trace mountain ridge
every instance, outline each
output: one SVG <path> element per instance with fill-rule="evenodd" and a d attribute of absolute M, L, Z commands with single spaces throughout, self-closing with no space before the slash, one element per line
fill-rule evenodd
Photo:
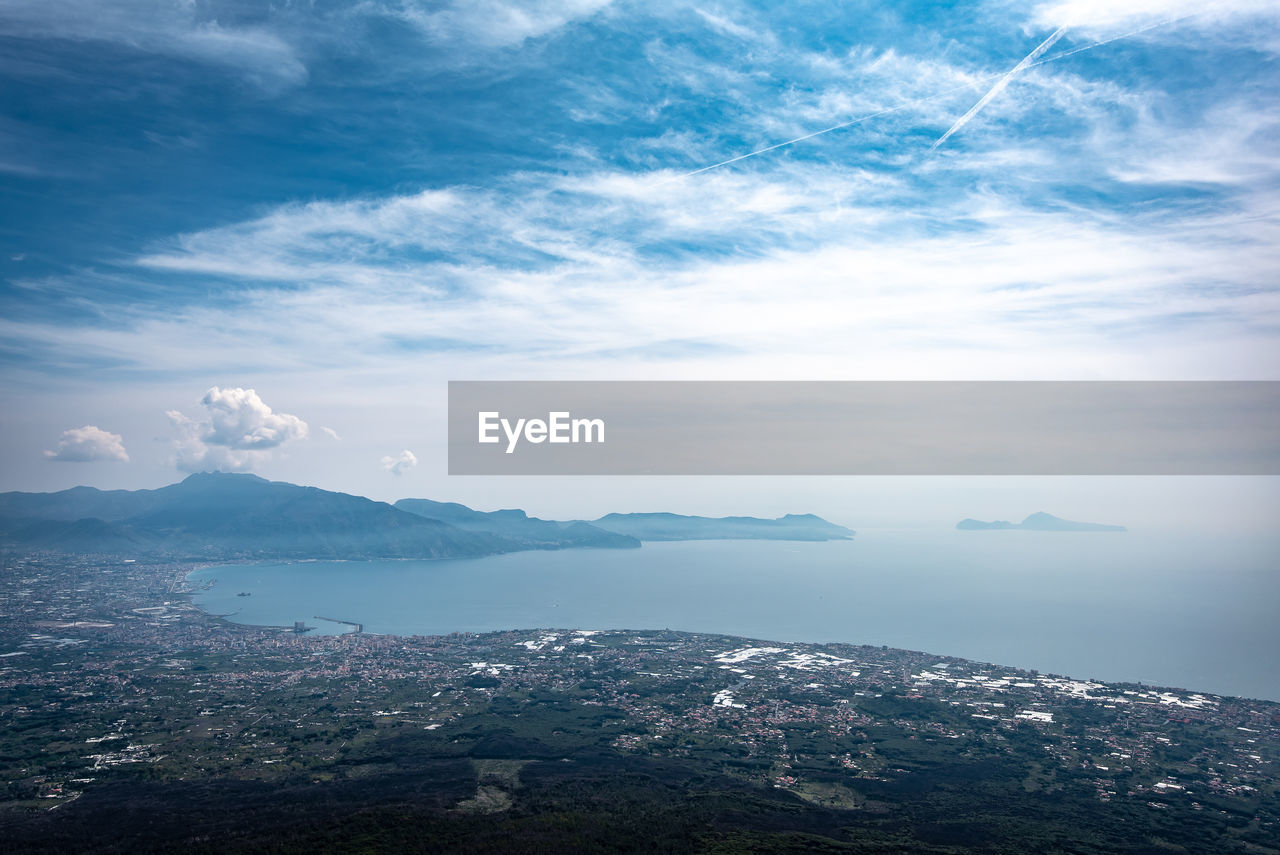
<path fill-rule="evenodd" d="M 520 545 L 497 536 L 465 531 L 436 520 L 425 519 L 364 497 L 267 480 L 252 475 L 225 473 L 196 473 L 178 483 L 153 490 L 100 491 L 84 487 L 48 494 L 0 493 L 0 541 L 11 547 L 60 551 L 193 558 L 426 558 L 471 557 L 515 551 Z"/>
<path fill-rule="evenodd" d="M 480 512 L 459 503 L 406 498 L 391 504 L 359 496 L 238 473 L 203 472 L 164 487 L 131 491 L 76 487 L 52 493 L 0 492 L 0 548 L 184 560 L 354 559 L 369 558 L 464 558 L 535 549 L 596 548 L 639 548 L 643 540 L 752 539 L 820 541 L 853 537 L 853 531 L 811 514 L 790 514 L 771 520 L 752 517 L 709 518 L 674 514 L 609 514 L 595 521 L 538 519 L 517 508 Z"/>
<path fill-rule="evenodd" d="M 522 544 L 531 549 L 588 548 L 641 548 L 640 540 L 628 535 L 605 530 L 581 521 L 561 522 L 530 517 L 521 509 L 506 509 L 489 512 L 478 511 L 456 502 L 441 502 L 425 499 L 401 499 L 393 504 L 396 508 L 425 517 L 439 520 L 466 530 L 490 532 Z"/>
<path fill-rule="evenodd" d="M 666 512 L 644 513 L 611 513 L 592 521 L 591 524 L 600 528 L 630 535 L 642 541 L 660 541 L 710 539 L 754 539 L 812 541 L 821 541 L 850 539 L 856 534 L 853 530 L 829 522 L 813 514 L 789 514 L 773 519 L 739 516 L 716 518 L 683 515 Z"/>

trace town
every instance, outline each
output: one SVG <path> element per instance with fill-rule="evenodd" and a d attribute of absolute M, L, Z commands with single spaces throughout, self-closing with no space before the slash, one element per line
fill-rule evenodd
<path fill-rule="evenodd" d="M 658 630 L 542 629 L 435 637 L 309 634 L 233 624 L 191 605 L 185 578 L 198 565 L 142 563 L 84 557 L 10 555 L 0 578 L 0 831 L 36 850 L 79 810 L 91 810 L 94 796 L 161 782 L 309 783 L 326 787 L 376 777 L 394 765 L 387 755 L 463 763 L 438 805 L 441 818 L 514 815 L 539 778 L 539 765 L 659 763 L 661 769 L 705 770 L 774 801 L 852 817 L 883 833 L 909 809 L 915 817 L 934 809 L 913 795 L 995 788 L 1098 815 L 1092 823 L 1203 851 L 1280 852 L 1280 704 L 1141 685 L 1116 685 L 882 647 L 768 642 Z"/>

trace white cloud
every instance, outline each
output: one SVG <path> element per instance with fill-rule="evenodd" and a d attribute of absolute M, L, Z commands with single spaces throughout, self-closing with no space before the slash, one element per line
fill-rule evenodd
<path fill-rule="evenodd" d="M 406 449 L 401 451 L 399 455 L 393 456 L 384 456 L 381 460 L 381 465 L 384 470 L 398 477 L 417 466 L 418 462 L 417 458 L 411 451 Z"/>
<path fill-rule="evenodd" d="M 261 461 L 266 453 L 290 441 L 304 439 L 308 436 L 308 425 L 294 415 L 273 412 L 253 389 L 212 387 L 200 401 L 208 413 L 204 420 L 191 419 L 178 411 L 171 410 L 166 413 L 178 435 L 174 443 L 177 467 L 187 472 L 214 469 L 226 471 L 246 471 Z"/>
<path fill-rule="evenodd" d="M 129 458 L 120 435 L 103 430 L 93 425 L 86 425 L 80 428 L 66 430 L 61 435 L 56 450 L 46 450 L 43 455 L 50 460 L 73 462 L 112 461 L 128 462 Z"/>
<path fill-rule="evenodd" d="M 141 51 L 226 67 L 269 90 L 304 82 L 309 74 L 292 47 L 278 35 L 265 27 L 224 25 L 204 4 L 178 0 L 7 0 L 0 8 L 0 33 L 20 37 L 109 42 Z"/>
<path fill-rule="evenodd" d="M 775 41 L 770 32 L 758 26 L 758 22 L 751 22 L 757 26 L 747 26 L 724 15 L 700 8 L 694 8 L 694 12 L 713 30 L 721 34 L 746 42 L 763 42 L 770 45 Z"/>
<path fill-rule="evenodd" d="M 805 54 L 791 68 L 811 68 L 810 85 L 784 88 L 749 68 L 725 75 L 692 50 L 652 48 L 665 73 L 744 108 L 726 129 L 659 128 L 611 147 L 710 159 L 742 152 L 743 140 L 772 140 L 900 106 L 901 110 L 796 148 L 686 179 L 674 167 L 646 173 L 589 161 L 573 173 L 533 171 L 491 175 L 483 182 L 398 195 L 286 204 L 253 219 L 176 237 L 155 246 L 137 263 L 151 272 L 222 276 L 237 283 L 221 301 L 169 313 L 135 311 L 126 329 L 0 324 L 0 332 L 16 341 L 37 338 L 98 360 L 207 372 L 254 340 L 268 363 L 347 377 L 404 370 L 410 359 L 434 351 L 466 354 L 467 369 L 618 372 L 620 364 L 706 368 L 721 375 L 906 376 L 1204 377 L 1265 376 L 1276 350 L 1280 228 L 1272 185 L 1280 165 L 1265 146 L 1275 129 L 1268 92 L 1257 86 L 1208 103 L 1161 90 L 1165 80 L 1101 73 L 1068 63 L 1039 66 L 1018 77 L 1018 96 L 993 100 L 963 145 L 928 156 L 928 145 L 1009 67 L 1004 61 L 983 72 L 887 48 L 858 46 L 842 54 Z M 1179 184 L 1212 184 L 1213 200 L 1177 193 L 1141 204 L 1124 199 Z M 603 86 L 598 107 L 661 102 Z"/>
<path fill-rule="evenodd" d="M 1216 185 L 1245 188 L 1265 182 L 1280 172 L 1280 149 L 1268 144 L 1280 131 L 1280 121 L 1273 112 L 1243 99 L 1224 98 L 1207 112 L 1207 121 L 1190 128 L 1147 117 L 1128 133 L 1137 144 L 1125 146 L 1111 173 L 1122 182 L 1186 185 Z"/>
<path fill-rule="evenodd" d="M 321 426 L 321 431 L 327 436 L 336 441 L 340 441 L 341 437 L 336 430 L 325 426 Z"/>
<path fill-rule="evenodd" d="M 1075 205 L 1043 210 L 989 184 L 993 162 L 1004 180 L 1072 172 L 1077 162 L 1058 163 L 1042 146 L 1003 138 L 989 159 L 979 150 L 921 162 L 918 173 L 930 181 L 974 174 L 974 188 L 916 206 L 914 188 L 894 174 L 810 162 L 710 173 L 688 180 L 607 170 L 567 177 L 527 174 L 483 191 L 464 188 L 383 199 L 287 206 L 256 220 L 188 236 L 148 265 L 231 276 L 253 283 L 264 269 L 307 287 L 243 289 L 232 303 L 129 319 L 130 329 L 57 327 L 0 320 L 0 334 L 98 358 L 206 372 L 253 340 L 265 362 L 324 372 L 399 371 L 413 355 L 434 351 L 466 352 L 468 372 L 508 371 L 513 353 L 529 371 L 618 372 L 621 364 L 702 366 L 719 376 L 801 376 L 1090 378 L 1102 371 L 1137 379 L 1264 377 L 1275 355 L 1280 294 L 1270 273 L 1280 266 L 1280 224 L 1266 186 L 1234 188 L 1232 205 L 1117 213 Z M 1083 142 L 1097 169 L 1133 174 L 1144 149 L 1111 136 Z M 639 247 L 688 240 L 717 249 L 708 253 L 646 255 Z M 1112 96 L 1074 87 L 1071 100 Z M 520 249 L 542 252 L 536 265 Z M 335 260 L 332 244 L 349 248 Z"/>
<path fill-rule="evenodd" d="M 935 213 L 968 226 L 939 236 L 910 228 L 912 219 L 884 226 L 885 211 L 834 196 L 777 189 L 741 176 L 716 186 L 725 197 L 706 196 L 707 222 L 686 221 L 681 200 L 696 190 L 675 188 L 670 204 L 654 202 L 643 228 L 658 234 L 716 227 L 722 235 L 754 221 L 785 236 L 792 227 L 804 237 L 794 245 L 750 243 L 756 250 L 655 265 L 621 254 L 588 263 L 562 263 L 538 270 L 424 265 L 370 286 L 335 284 L 302 289 L 255 291 L 230 310 L 206 308 L 182 318 L 146 319 L 131 333 L 106 329 L 77 330 L 79 344 L 118 359 L 146 341 L 161 364 L 205 370 L 247 338 L 257 341 L 265 359 L 347 372 L 376 365 L 403 365 L 407 354 L 392 343 L 451 342 L 480 349 L 468 355 L 468 372 L 492 351 L 584 369 L 609 354 L 637 353 L 671 342 L 695 343 L 710 359 L 744 349 L 778 376 L 801 362 L 839 373 L 856 370 L 871 375 L 1019 372 L 1088 377 L 1097 365 L 1129 363 L 1133 376 L 1161 376 L 1159 360 L 1147 351 L 1173 352 L 1200 336 L 1220 341 L 1224 356 L 1194 367 L 1195 376 L 1253 375 L 1275 348 L 1265 328 L 1280 321 L 1272 272 L 1280 262 L 1280 228 L 1265 206 L 1190 216 L 1178 222 L 1092 215 L 1078 211 L 1036 212 L 993 192 L 974 192 Z M 659 190 L 603 176 L 590 186 L 611 195 L 593 205 L 579 195 L 583 215 L 605 217 L 607 206 L 642 208 L 645 197 Z M 363 259 L 360 281 L 380 279 L 380 257 Z M 456 293 L 441 295 L 433 285 L 445 277 L 457 285 Z M 1162 369 L 1176 378 L 1186 367 Z M 258 251 L 248 242 L 240 256 Z"/>
<path fill-rule="evenodd" d="M 821 168 L 816 172 L 792 172 L 765 177 L 727 171 L 688 181 L 671 172 L 639 174 L 608 171 L 566 177 L 531 174 L 515 175 L 486 189 L 454 188 L 386 198 L 283 206 L 258 219 L 183 236 L 139 260 L 140 265 L 160 270 L 367 289 L 410 288 L 422 298 L 446 296 L 478 269 L 546 267 L 555 263 L 607 269 L 634 257 L 636 243 L 732 235 L 744 243 L 771 243 L 813 232 L 814 215 L 827 212 L 843 198 L 857 198 L 867 214 L 895 179 L 857 169 Z M 447 256 L 444 262 L 421 262 L 423 253 Z"/>
<path fill-rule="evenodd" d="M 529 39 L 541 37 L 574 21 L 590 17 L 609 5 L 612 0 L 448 0 L 442 3 L 417 0 L 402 0 L 394 3 L 367 4 L 364 9 L 394 16 L 410 24 L 431 41 L 443 46 L 465 49 L 469 47 L 496 48 L 518 45 Z"/>
<path fill-rule="evenodd" d="M 1188 18 L 1192 24 L 1205 26 L 1221 24 L 1248 16 L 1262 15 L 1274 17 L 1278 14 L 1274 0 L 1217 0 L 1209 4 L 1201 0 L 1051 0 L 1035 7 L 1033 17 L 1035 25 L 1048 28 L 1065 27 L 1101 35 L 1107 31 L 1131 27 L 1142 27 L 1173 19 Z"/>

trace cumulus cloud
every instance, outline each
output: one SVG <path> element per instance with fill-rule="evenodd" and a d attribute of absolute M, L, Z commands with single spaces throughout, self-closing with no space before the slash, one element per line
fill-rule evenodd
<path fill-rule="evenodd" d="M 211 387 L 200 401 L 207 411 L 204 419 L 193 419 L 174 409 L 166 413 L 178 435 L 175 441 L 176 463 L 183 471 L 200 471 L 208 469 L 227 471 L 247 471 L 268 452 L 290 441 L 304 439 L 308 436 L 308 425 L 297 416 L 274 412 L 253 389 Z"/>
<path fill-rule="evenodd" d="M 86 425 L 82 427 L 67 430 L 62 433 L 55 450 L 46 450 L 43 455 L 50 460 L 70 462 L 115 461 L 128 462 L 129 458 L 120 435 L 103 430 L 94 425 Z"/>
<path fill-rule="evenodd" d="M 383 469 L 396 476 L 400 476 L 416 466 L 418 462 L 417 457 L 411 451 L 406 449 L 401 451 L 399 455 L 395 456 L 384 456 L 381 461 L 381 465 Z"/>

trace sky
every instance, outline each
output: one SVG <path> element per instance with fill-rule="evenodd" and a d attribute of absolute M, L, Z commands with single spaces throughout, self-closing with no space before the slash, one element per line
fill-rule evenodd
<path fill-rule="evenodd" d="M 833 509 L 858 519 L 905 520 L 925 506 L 937 517 L 1099 514 L 1182 524 L 1211 512 L 1264 525 L 1280 508 L 1276 479 L 450 479 L 445 468 L 446 381 L 482 379 L 1215 380 L 1280 379 L 1280 7 L 1264 0 L 973 2 L 610 2 L 606 0 L 380 0 L 259 3 L 188 0 L 6 0 L 0 17 L 0 490 L 156 487 L 203 469 L 241 471 L 386 499 L 415 495 L 571 517 L 644 509 L 763 514 Z"/>

